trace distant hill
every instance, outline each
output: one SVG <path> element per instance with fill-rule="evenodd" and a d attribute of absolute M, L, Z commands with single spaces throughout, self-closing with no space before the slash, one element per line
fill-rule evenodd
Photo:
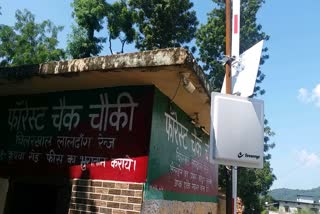
<path fill-rule="evenodd" d="M 283 188 L 271 190 L 269 194 L 276 200 L 289 200 L 296 201 L 297 197 L 297 195 L 302 195 L 313 196 L 315 201 L 316 200 L 319 201 L 320 199 L 320 187 L 316 187 L 318 188 L 314 188 L 309 190 L 307 190 L 291 189 Z"/>

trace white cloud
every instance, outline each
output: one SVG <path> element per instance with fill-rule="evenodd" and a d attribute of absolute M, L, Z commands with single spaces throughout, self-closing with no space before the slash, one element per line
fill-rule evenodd
<path fill-rule="evenodd" d="M 310 92 L 305 88 L 300 88 L 298 91 L 298 97 L 297 95 L 298 100 L 299 100 L 304 103 L 311 103 L 317 106 L 318 107 L 320 107 L 320 84 L 317 84 L 315 88 Z"/>
<path fill-rule="evenodd" d="M 307 89 L 303 88 L 300 88 L 298 92 L 298 99 L 303 102 L 308 102 L 309 97 L 309 93 Z"/>
<path fill-rule="evenodd" d="M 314 102 L 317 107 L 320 107 L 320 84 L 319 84 L 313 89 L 311 98 L 313 102 Z"/>
<path fill-rule="evenodd" d="M 298 155 L 298 161 L 304 166 L 312 168 L 320 166 L 320 158 L 317 154 L 313 153 L 308 153 L 308 151 L 304 150 L 300 151 L 299 151 L 297 155 Z"/>

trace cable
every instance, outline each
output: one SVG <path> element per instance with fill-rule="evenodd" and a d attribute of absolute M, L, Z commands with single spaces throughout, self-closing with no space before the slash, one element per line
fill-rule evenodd
<path fill-rule="evenodd" d="M 289 176 L 293 173 L 298 169 L 304 167 L 304 166 L 303 162 L 302 164 L 298 164 L 290 169 L 291 170 L 287 170 L 284 174 L 283 172 L 279 178 L 276 174 L 276 176 L 279 184 L 280 183 L 281 184 L 285 182 L 285 181 L 288 177 Z M 319 156 L 320 154 L 320 153 L 316 153 L 315 155 Z"/>
<path fill-rule="evenodd" d="M 176 89 L 174 96 L 171 98 L 170 103 L 172 103 L 176 96 L 180 87 L 182 79 L 182 76 L 179 81 L 178 86 Z"/>

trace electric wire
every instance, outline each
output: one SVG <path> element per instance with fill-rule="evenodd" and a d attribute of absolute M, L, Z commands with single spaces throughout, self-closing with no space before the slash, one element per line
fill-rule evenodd
<path fill-rule="evenodd" d="M 278 183 L 284 183 L 288 177 L 289 176 L 297 170 L 305 166 L 303 163 L 302 164 L 298 164 L 290 169 L 288 170 L 280 176 L 281 177 L 276 176 L 278 181 L 280 182 Z M 320 156 L 320 152 L 315 154 L 316 156 Z"/>
<path fill-rule="evenodd" d="M 181 84 L 182 78 L 180 78 L 179 82 L 174 95 L 170 100 L 170 103 L 172 103 L 175 98 L 177 94 Z"/>

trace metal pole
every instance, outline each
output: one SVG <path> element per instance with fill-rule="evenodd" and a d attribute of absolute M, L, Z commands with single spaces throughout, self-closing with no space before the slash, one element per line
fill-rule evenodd
<path fill-rule="evenodd" d="M 225 10 L 226 14 L 226 54 L 224 54 L 228 57 L 231 57 L 231 17 L 231 0 L 226 0 Z M 231 94 L 231 62 L 229 61 L 225 64 L 225 68 L 226 86 L 226 94 Z"/>
<path fill-rule="evenodd" d="M 231 57 L 231 6 L 231 0 L 226 0 L 225 2 L 226 28 L 226 49 L 225 54 L 227 57 Z M 232 184 L 231 179 L 232 181 L 232 175 L 226 172 L 226 214 L 232 214 Z M 231 94 L 231 61 L 229 60 L 225 65 L 225 69 L 226 89 L 226 94 Z"/>
<path fill-rule="evenodd" d="M 237 212 L 237 168 L 235 165 L 232 169 L 232 187 L 233 209 L 233 214 L 236 214 Z"/>
<path fill-rule="evenodd" d="M 231 180 L 232 174 L 231 176 L 231 171 L 225 167 L 224 169 L 224 173 L 226 180 L 226 214 L 232 214 L 232 184 Z"/>
<path fill-rule="evenodd" d="M 241 0 L 233 0 L 232 3 L 232 31 L 231 42 L 232 40 L 231 51 L 232 57 L 234 57 L 237 59 L 239 58 L 240 46 L 240 10 Z M 237 167 L 233 167 L 232 170 L 232 196 L 234 204 L 233 205 L 233 214 L 237 214 L 237 178 L 238 174 Z M 235 74 L 237 72 L 236 68 L 232 67 L 231 70 L 231 74 Z"/>

